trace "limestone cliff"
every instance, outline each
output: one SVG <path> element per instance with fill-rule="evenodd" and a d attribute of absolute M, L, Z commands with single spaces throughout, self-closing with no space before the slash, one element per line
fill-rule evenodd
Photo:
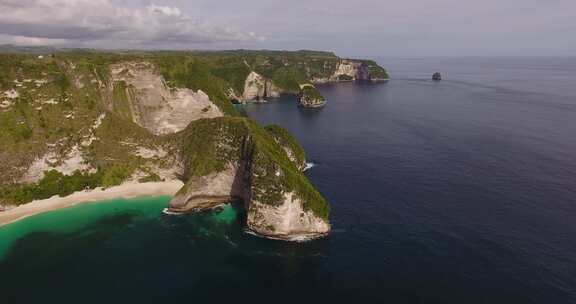
<path fill-rule="evenodd" d="M 269 125 L 265 127 L 267 132 L 273 137 L 274 141 L 282 147 L 286 153 L 290 161 L 295 164 L 299 171 L 304 171 L 307 165 L 305 156 L 305 152 L 296 139 L 293 135 L 285 129 L 277 125 Z"/>
<path fill-rule="evenodd" d="M 179 178 L 185 181 L 185 185 L 171 203 L 171 210 L 178 212 L 200 211 L 231 200 L 242 200 L 245 206 L 247 228 L 265 237 L 291 240 L 323 236 L 329 232 L 329 205 L 301 172 L 306 166 L 304 152 L 295 139 L 285 130 L 277 126 L 261 127 L 248 119 L 242 118 L 230 102 L 230 98 L 263 100 L 283 93 L 299 95 L 299 105 L 307 107 L 322 106 L 326 101 L 313 85 L 316 80 L 334 81 L 387 79 L 384 69 L 373 62 L 361 60 L 344 60 L 331 53 L 308 51 L 289 52 L 240 50 L 217 52 L 64 52 L 42 58 L 21 54 L 0 56 L 0 174 L 0 205 L 11 206 L 57 195 L 64 196 L 88 188 L 109 187 L 126 182 L 147 182 Z"/>
<path fill-rule="evenodd" d="M 327 221 L 317 216 L 311 211 L 304 209 L 302 201 L 295 193 L 290 192 L 288 193 L 283 193 L 282 201 L 278 206 L 274 206 L 254 200 L 250 204 L 247 217 L 247 222 L 251 230 L 260 235 L 274 239 L 298 241 L 303 240 L 307 240 L 324 236 L 328 234 L 331 228 Z"/>
<path fill-rule="evenodd" d="M 296 240 L 320 237 L 329 233 L 330 227 L 328 220 L 329 206 L 301 172 L 303 162 L 300 148 L 295 148 L 291 143 L 294 139 L 282 137 L 287 131 L 279 131 L 278 125 L 267 130 L 244 118 L 220 118 L 193 122 L 175 141 L 184 143 L 181 154 L 184 170 L 185 185 L 170 203 L 170 212 L 197 212 L 209 209 L 232 200 L 242 200 L 247 212 L 246 224 L 247 228 L 265 237 L 287 240 Z"/>
<path fill-rule="evenodd" d="M 378 81 L 387 80 L 388 76 L 385 70 L 378 66 L 375 62 L 367 60 L 363 60 L 343 59 L 338 62 L 332 75 L 327 78 L 321 78 L 315 79 L 315 82 L 320 83 L 348 81 Z"/>
<path fill-rule="evenodd" d="M 251 72 L 248 76 L 245 81 L 244 88 L 242 99 L 245 101 L 250 101 L 265 102 L 267 98 L 276 97 L 280 97 L 280 89 L 275 86 L 272 81 L 255 72 Z"/>
<path fill-rule="evenodd" d="M 223 116 L 223 114 L 211 100 L 207 94 L 200 90 L 195 91 L 185 88 L 179 88 L 171 89 L 167 86 L 163 76 L 158 73 L 154 65 L 148 62 L 124 62 L 111 65 L 111 83 L 108 87 L 110 92 L 108 106 L 110 110 L 119 113 L 155 134 L 168 134 L 182 130 L 192 121 L 203 118 L 209 118 Z"/>

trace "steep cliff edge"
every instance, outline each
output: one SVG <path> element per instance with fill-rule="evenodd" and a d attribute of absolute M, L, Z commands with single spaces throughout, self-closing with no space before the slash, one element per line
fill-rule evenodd
<path fill-rule="evenodd" d="M 250 101 L 265 102 L 267 98 L 272 98 L 280 96 L 280 89 L 275 86 L 271 80 L 267 79 L 259 74 L 255 72 L 251 72 L 246 79 L 243 94 L 242 99 L 246 101 Z"/>
<path fill-rule="evenodd" d="M 109 105 L 109 109 L 122 115 L 155 134 L 169 134 L 182 130 L 192 121 L 203 118 L 210 118 L 223 116 L 222 112 L 210 99 L 208 95 L 201 90 L 196 91 L 186 88 L 178 88 L 170 89 L 166 84 L 163 76 L 158 73 L 156 67 L 149 62 L 144 61 L 140 62 L 127 62 L 117 63 L 110 66 L 112 84 L 107 86 L 113 90 Z"/>
<path fill-rule="evenodd" d="M 325 105 L 325 98 L 316 98 L 320 93 L 312 84 L 317 83 L 322 83 L 356 81 L 388 81 L 388 75 L 385 70 L 373 61 L 365 60 L 343 59 L 336 57 L 309 58 L 304 55 L 300 58 L 291 60 L 285 57 L 278 62 L 278 58 L 272 57 L 268 58 L 264 61 L 255 61 L 250 64 L 244 59 L 244 63 L 249 72 L 248 76 L 242 75 L 238 77 L 245 77 L 244 85 L 238 90 L 231 87 L 228 95 L 230 99 L 240 102 L 264 102 L 269 98 L 277 97 L 281 94 L 293 94 L 299 96 L 299 105 L 306 107 L 320 107 Z M 307 86 L 306 93 L 302 91 L 303 86 Z"/>
<path fill-rule="evenodd" d="M 247 213 L 246 223 L 249 229 L 265 237 L 287 240 L 297 240 L 321 237 L 329 233 L 330 227 L 328 220 L 329 212 L 329 205 L 301 172 L 305 163 L 302 149 L 296 144 L 294 139 L 284 130 L 277 126 L 272 126 L 266 129 L 245 118 L 227 118 L 194 121 L 185 131 L 174 138 L 176 143 L 184 143 L 180 153 L 185 168 L 183 174 L 186 183 L 170 203 L 170 212 L 199 212 L 232 200 L 243 200 Z"/>
<path fill-rule="evenodd" d="M 320 77 L 315 77 L 311 79 L 311 83 L 349 82 L 347 81 L 385 81 L 389 80 L 389 76 L 385 69 L 380 66 L 375 62 L 370 60 L 348 59 L 338 59 L 333 65 L 329 65 L 329 73 Z"/>
<path fill-rule="evenodd" d="M 250 230 L 270 238 L 295 239 L 319 237 L 329 233 L 329 206 L 302 173 L 306 165 L 304 151 L 287 131 L 277 126 L 263 128 L 240 116 L 230 101 L 234 98 L 260 100 L 284 94 L 297 94 L 300 106 L 317 108 L 327 102 L 314 86 L 315 82 L 387 79 L 387 73 L 373 61 L 342 59 L 331 53 L 308 51 L 286 52 L 271 51 L 167 52 L 108 52 L 71 50 L 42 57 L 23 54 L 0 54 L 0 174 L 0 205 L 16 205 L 57 195 L 66 196 L 74 192 L 99 187 L 109 187 L 127 182 L 143 182 L 182 179 L 187 183 L 171 203 L 172 211 L 191 212 L 205 209 L 229 200 L 243 200 L 247 211 L 246 222 Z"/>
<path fill-rule="evenodd" d="M 198 52 L 194 54 L 204 59 L 206 69 L 210 70 L 212 74 L 223 80 L 226 87 L 225 92 L 229 99 L 239 102 L 260 101 L 283 94 L 289 94 L 298 95 L 301 90 L 301 85 L 308 84 L 349 81 L 383 81 L 389 78 L 386 70 L 373 61 L 356 59 L 343 59 L 330 52 L 300 51 L 295 52 L 277 51 L 255 51 L 240 50 L 236 51 L 210 52 Z"/>

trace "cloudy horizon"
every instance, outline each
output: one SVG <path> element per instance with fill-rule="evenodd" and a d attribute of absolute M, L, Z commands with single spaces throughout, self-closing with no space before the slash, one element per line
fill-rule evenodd
<path fill-rule="evenodd" d="M 65 46 L 70 47 L 152 49 L 281 49 L 289 50 L 308 49 L 332 51 L 347 56 L 498 56 L 567 56 L 576 54 L 576 24 L 573 20 L 576 2 L 565 0 L 543 1 L 539 0 L 473 1 L 443 0 L 408 0 L 401 3 L 392 1 L 362 0 L 339 2 L 325 0 L 307 1 L 254 0 L 236 1 L 199 0 L 195 1 L 173 0 L 142 1 L 136 0 L 0 0 L 0 44 Z"/>

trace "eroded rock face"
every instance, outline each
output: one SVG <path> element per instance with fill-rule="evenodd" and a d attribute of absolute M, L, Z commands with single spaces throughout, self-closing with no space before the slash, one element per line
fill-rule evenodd
<path fill-rule="evenodd" d="M 169 207 L 169 212 L 199 212 L 213 208 L 225 202 L 238 199 L 243 200 L 247 213 L 246 223 L 248 228 L 256 233 L 269 238 L 287 240 L 300 240 L 321 237 L 327 235 L 331 229 L 328 220 L 329 205 L 301 172 L 302 163 L 293 147 L 280 144 L 292 141 L 286 138 L 280 139 L 283 133 L 276 129 L 269 131 L 244 118 L 227 118 L 194 121 L 181 135 L 190 139 L 182 151 L 186 169 L 184 174 L 187 178 L 185 185 L 173 199 Z M 194 139 L 193 134 L 207 130 L 213 130 L 213 134 L 204 139 Z M 211 155 L 216 162 L 211 163 L 209 169 L 202 161 L 206 155 Z M 202 142 L 211 142 L 215 145 L 206 146 L 204 150 L 198 149 Z"/>
<path fill-rule="evenodd" d="M 298 104 L 300 107 L 307 108 L 321 108 L 325 106 L 326 105 L 326 101 L 322 99 L 312 98 L 308 96 L 304 95 L 299 95 L 298 100 Z"/>
<path fill-rule="evenodd" d="M 245 193 L 245 189 L 243 179 L 243 169 L 230 164 L 228 168 L 220 172 L 216 172 L 205 176 L 194 176 L 189 179 L 182 190 L 170 201 L 170 210 L 173 212 L 181 212 L 181 213 L 207 210 L 224 203 L 240 199 L 244 199 Z"/>
<path fill-rule="evenodd" d="M 112 65 L 111 70 L 112 81 L 109 106 L 111 110 L 131 119 L 136 123 L 156 134 L 168 134 L 177 132 L 184 129 L 189 123 L 197 119 L 219 117 L 224 115 L 202 90 L 195 91 L 184 88 L 172 90 L 166 85 L 163 77 L 157 72 L 152 64 L 147 62 L 126 62 Z"/>
<path fill-rule="evenodd" d="M 333 81 L 350 80 L 370 80 L 370 74 L 366 65 L 365 65 L 360 62 L 344 60 L 338 64 L 335 72 L 332 78 Z"/>
<path fill-rule="evenodd" d="M 245 82 L 244 91 L 242 98 L 246 101 L 258 101 L 265 102 L 265 98 L 276 97 L 280 97 L 280 89 L 273 84 L 271 80 L 267 79 L 259 74 L 255 72 L 251 72 L 248 76 Z"/>
<path fill-rule="evenodd" d="M 254 200 L 249 203 L 247 214 L 247 225 L 255 232 L 263 236 L 275 239 L 295 241 L 311 239 L 321 237 L 327 235 L 331 228 L 328 222 L 314 215 L 313 212 L 304 210 L 300 198 L 294 193 L 284 193 L 280 202 L 276 205 L 265 204 Z"/>
<path fill-rule="evenodd" d="M 59 152 L 60 148 L 56 144 L 48 145 L 48 152 L 32 161 L 24 174 L 21 178 L 20 182 L 25 183 L 34 183 L 40 181 L 44 176 L 46 171 L 55 170 L 65 175 L 71 175 L 76 171 L 92 173 L 96 172 L 96 168 L 92 167 L 86 162 L 85 151 L 96 139 L 95 133 L 102 123 L 107 114 L 100 114 L 90 127 L 83 130 L 84 135 L 79 145 L 75 145 L 65 152 Z"/>

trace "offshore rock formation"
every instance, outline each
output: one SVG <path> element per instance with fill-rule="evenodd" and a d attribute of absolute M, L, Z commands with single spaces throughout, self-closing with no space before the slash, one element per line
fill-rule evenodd
<path fill-rule="evenodd" d="M 235 103 L 242 103 L 250 101 L 263 101 L 270 97 L 276 97 L 281 94 L 288 94 L 299 95 L 301 85 L 312 83 L 322 83 L 352 81 L 385 81 L 389 79 L 387 72 L 375 62 L 370 60 L 342 59 L 332 53 L 307 51 L 289 52 L 271 52 L 267 51 L 261 52 L 239 51 L 233 55 L 242 54 L 235 58 L 214 54 L 213 59 L 219 65 L 215 70 L 218 76 L 224 78 L 229 86 L 226 90 L 226 96 Z"/>
<path fill-rule="evenodd" d="M 326 103 L 325 99 L 316 88 L 313 84 L 306 84 L 301 86 L 300 92 L 298 95 L 298 102 L 299 106 L 307 108 L 318 108 L 323 107 Z"/>
<path fill-rule="evenodd" d="M 258 234 L 269 238 L 287 240 L 300 240 L 320 237 L 328 234 L 331 228 L 328 221 L 329 209 L 328 204 L 309 182 L 301 171 L 305 163 L 302 149 L 285 129 L 275 126 L 264 129 L 253 122 L 244 118 L 219 118 L 193 122 L 175 141 L 184 143 L 181 153 L 184 170 L 185 185 L 170 203 L 169 211 L 177 213 L 205 211 L 232 200 L 242 200 L 247 212 L 246 224 L 247 228 Z"/>
<path fill-rule="evenodd" d="M 200 90 L 196 92 L 190 89 L 180 88 L 172 90 L 167 86 L 163 76 L 159 74 L 153 64 L 146 62 L 126 62 L 111 65 L 111 78 L 112 84 L 108 86 L 109 90 L 109 101 L 108 105 L 110 110 L 119 113 L 155 134 L 167 134 L 177 132 L 183 129 L 192 121 L 203 118 L 210 118 L 224 116 L 216 105 L 212 102 L 207 94 Z"/>
<path fill-rule="evenodd" d="M 267 79 L 259 74 L 252 71 L 248 76 L 245 81 L 244 90 L 242 98 L 245 101 L 252 101 L 265 102 L 267 98 L 280 97 L 280 89 L 273 84 L 271 80 Z"/>

